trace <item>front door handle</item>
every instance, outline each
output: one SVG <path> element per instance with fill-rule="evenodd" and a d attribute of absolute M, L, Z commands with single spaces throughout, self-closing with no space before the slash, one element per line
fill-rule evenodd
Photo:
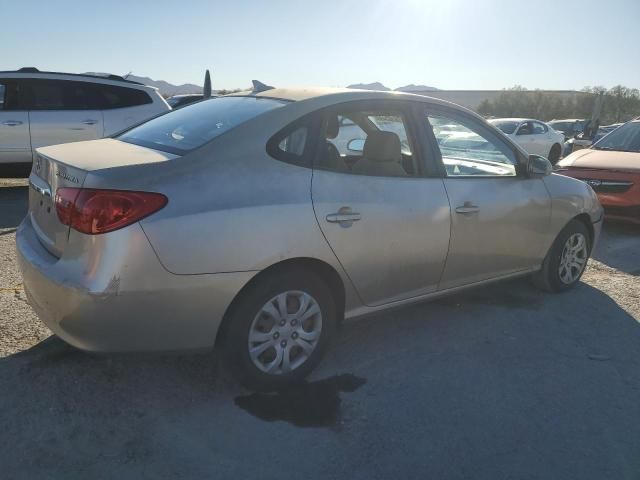
<path fill-rule="evenodd" d="M 16 126 L 21 125 L 24 123 L 21 121 L 13 120 L 10 120 L 2 122 L 3 125 L 10 126 Z"/>
<path fill-rule="evenodd" d="M 361 218 L 361 214 L 353 212 L 350 207 L 341 207 L 338 212 L 326 215 L 326 221 L 332 223 L 339 223 L 343 227 L 347 227 L 351 226 L 354 221 L 359 221 Z"/>
<path fill-rule="evenodd" d="M 474 205 L 470 202 L 464 202 L 464 206 L 460 206 L 455 209 L 456 213 L 466 215 L 475 214 L 473 213 L 478 213 L 480 209 L 478 206 Z"/>
<path fill-rule="evenodd" d="M 85 120 L 81 122 L 84 125 L 94 125 L 99 122 L 97 120 L 93 120 L 89 119 L 90 120 Z"/>

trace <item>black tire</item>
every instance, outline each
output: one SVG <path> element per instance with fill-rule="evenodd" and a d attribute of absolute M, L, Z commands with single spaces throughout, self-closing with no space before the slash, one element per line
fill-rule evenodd
<path fill-rule="evenodd" d="M 537 287 L 549 292 L 561 292 L 573 288 L 579 281 L 586 267 L 586 263 L 591 253 L 591 240 L 589 231 L 582 221 L 572 219 L 558 235 L 550 249 L 543 263 L 542 269 L 533 276 L 534 283 Z M 585 238 L 587 255 L 586 256 L 585 265 L 574 280 L 570 283 L 566 283 L 561 279 L 560 270 L 560 265 L 567 240 L 575 234 L 580 234 Z"/>
<path fill-rule="evenodd" d="M 558 144 L 554 144 L 551 149 L 549 154 L 548 159 L 552 165 L 554 165 L 559 161 L 561 153 L 562 150 L 560 145 Z"/>
<path fill-rule="evenodd" d="M 247 388 L 263 391 L 276 390 L 286 385 L 302 380 L 317 366 L 325 352 L 334 334 L 337 323 L 335 302 L 330 289 L 321 278 L 314 273 L 295 268 L 286 269 L 265 274 L 239 295 L 225 318 L 225 335 L 222 346 L 225 362 L 239 382 Z M 278 295 L 289 291 L 296 291 L 308 293 L 319 306 L 321 318 L 321 328 L 318 341 L 313 351 L 301 365 L 287 373 L 269 374 L 259 369 L 254 363 L 249 353 L 249 333 L 254 320 L 265 304 Z M 295 348 L 290 345 L 289 349 Z"/>

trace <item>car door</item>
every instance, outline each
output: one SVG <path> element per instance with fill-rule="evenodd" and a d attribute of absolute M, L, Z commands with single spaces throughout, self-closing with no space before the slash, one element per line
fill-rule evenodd
<path fill-rule="evenodd" d="M 475 117 L 443 107 L 428 107 L 424 113 L 424 122 L 430 130 L 431 124 L 444 122 L 458 125 L 468 133 L 457 140 L 451 137 L 437 144 L 435 135 L 431 134 L 432 140 L 437 146 L 445 186 L 451 205 L 452 212 L 451 237 L 448 256 L 439 289 L 446 289 L 537 268 L 545 255 L 544 248 L 551 212 L 550 197 L 541 179 L 524 176 L 521 171 L 522 154 L 483 122 Z"/>
<path fill-rule="evenodd" d="M 442 273 L 449 243 L 450 209 L 442 179 L 426 176 L 425 156 L 413 137 L 410 120 L 412 115 L 409 105 L 399 101 L 383 102 L 359 102 L 345 104 L 323 112 L 323 133 L 313 167 L 312 198 L 317 220 L 326 239 L 354 285 L 364 304 L 374 306 L 425 294 L 436 290 Z"/>
<path fill-rule="evenodd" d="M 29 129 L 29 116 L 28 111 L 21 106 L 19 102 L 19 85 L 17 80 L 13 79 L 0 79 L 0 164 L 5 163 L 27 163 L 32 161 L 31 148 L 31 143 Z"/>
<path fill-rule="evenodd" d="M 553 140 L 550 134 L 547 126 L 540 122 L 534 121 L 532 122 L 533 130 L 532 139 L 533 149 L 530 153 L 543 156 L 548 158 L 553 142 Z"/>
<path fill-rule="evenodd" d="M 525 121 L 520 125 L 516 131 L 514 140 L 526 151 L 530 154 L 534 153 L 533 150 L 535 150 L 535 143 L 533 137 L 533 126 L 531 122 Z"/>
<path fill-rule="evenodd" d="M 92 84 L 87 82 L 45 79 L 33 79 L 29 81 L 31 141 L 33 149 L 45 146 L 101 138 L 103 134 L 103 119 Z"/>

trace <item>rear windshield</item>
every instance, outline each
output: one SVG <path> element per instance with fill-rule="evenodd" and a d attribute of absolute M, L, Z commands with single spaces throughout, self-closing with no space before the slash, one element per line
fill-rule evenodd
<path fill-rule="evenodd" d="M 225 132 L 267 111 L 286 105 L 286 101 L 255 97 L 222 97 L 196 103 L 153 119 L 120 135 L 118 139 L 122 141 L 158 150 L 181 155 L 199 147 Z"/>

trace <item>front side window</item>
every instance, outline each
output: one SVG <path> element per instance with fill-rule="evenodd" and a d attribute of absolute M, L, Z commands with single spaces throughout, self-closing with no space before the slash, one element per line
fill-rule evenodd
<path fill-rule="evenodd" d="M 332 111 L 325 114 L 323 125 L 323 138 L 314 167 L 341 173 L 374 176 L 399 177 L 411 177 L 417 174 L 416 162 L 407 132 L 407 121 L 402 112 L 394 110 L 363 109 L 359 110 Z"/>
<path fill-rule="evenodd" d="M 432 128 L 437 141 L 447 177 L 474 176 L 516 176 L 517 158 L 512 149 L 486 129 L 482 128 L 471 120 L 460 118 L 451 118 L 442 115 L 427 113 L 427 120 L 430 128 Z"/>
<path fill-rule="evenodd" d="M 640 152 L 640 120 L 636 120 L 619 127 L 597 142 L 592 148 L 599 150 L 609 150 L 627 152 Z"/>
<path fill-rule="evenodd" d="M 238 96 L 215 98 L 192 104 L 157 117 L 122 134 L 117 138 L 122 141 L 158 150 L 181 155 L 199 147 L 237 126 L 270 110 L 284 106 L 289 102 L 267 98 Z"/>
<path fill-rule="evenodd" d="M 5 102 L 6 88 L 5 84 L 1 83 L 0 84 L 0 110 L 3 110 L 5 106 Z"/>

